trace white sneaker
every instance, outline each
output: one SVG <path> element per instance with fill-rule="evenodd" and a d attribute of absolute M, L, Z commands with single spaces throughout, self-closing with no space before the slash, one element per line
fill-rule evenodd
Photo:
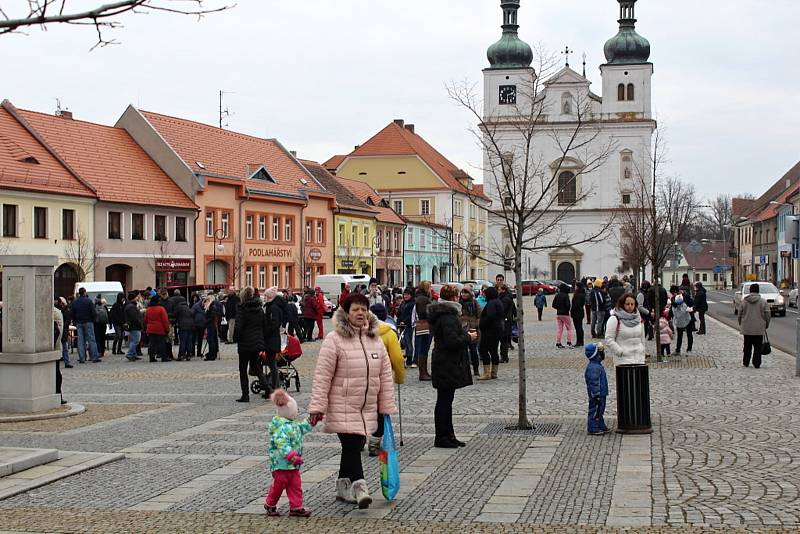
<path fill-rule="evenodd" d="M 336 486 L 337 491 L 336 498 L 337 500 L 342 501 L 349 503 L 355 503 L 357 502 L 354 496 L 352 482 L 348 479 L 343 478 L 337 479 Z"/>
<path fill-rule="evenodd" d="M 358 505 L 359 509 L 367 509 L 372 502 L 372 499 L 368 492 L 366 483 L 364 479 L 360 479 L 352 483 L 353 494 Z"/>

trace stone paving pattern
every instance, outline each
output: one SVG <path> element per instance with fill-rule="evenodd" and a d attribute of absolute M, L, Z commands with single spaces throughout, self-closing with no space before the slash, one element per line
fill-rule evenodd
<path fill-rule="evenodd" d="M 400 451 L 402 491 L 396 502 L 386 503 L 379 492 L 377 460 L 365 458 L 365 471 L 376 502 L 367 512 L 333 500 L 333 488 L 338 469 L 338 442 L 335 437 L 316 432 L 307 437 L 303 476 L 306 503 L 315 516 L 304 524 L 312 532 L 351 532 L 369 528 L 382 532 L 467 532 L 603 532 L 626 526 L 644 532 L 695 532 L 734 527 L 751 533 L 763 527 L 800 528 L 800 450 L 798 444 L 798 383 L 793 377 L 794 359 L 776 351 L 759 370 L 741 367 L 739 335 L 710 319 L 709 335 L 696 337 L 694 354 L 650 366 L 654 434 L 647 436 L 589 436 L 584 432 L 586 407 L 582 352 L 554 348 L 554 318 L 548 314 L 545 321 L 526 322 L 529 411 L 532 422 L 558 425 L 555 435 L 487 434 L 487 424 L 515 422 L 517 399 L 517 361 L 501 366 L 500 379 L 458 390 L 454 406 L 456 433 L 469 444 L 456 451 L 432 448 L 434 390 L 412 374 L 402 389 L 404 447 Z M 35 430 L 0 425 L 0 441 L 5 446 L 51 447 L 64 450 L 126 453 L 126 458 L 0 501 L 0 529 L 46 532 L 236 532 L 280 531 L 294 524 L 290 519 L 265 520 L 261 505 L 271 477 L 266 470 L 266 427 L 273 411 L 269 403 L 257 397 L 243 406 L 232 401 L 239 394 L 234 347 L 225 345 L 221 362 L 129 363 L 114 355 L 97 365 L 78 365 L 65 372 L 65 397 L 88 405 L 145 407 L 108 418 L 84 419 L 88 424 L 66 429 L 44 422 Z M 303 345 L 307 353 L 296 362 L 303 379 L 302 391 L 295 395 L 302 410 L 307 405 L 318 343 Z M 609 361 L 609 425 L 615 425 L 613 362 Z M 91 418 L 91 410 L 73 419 Z"/>

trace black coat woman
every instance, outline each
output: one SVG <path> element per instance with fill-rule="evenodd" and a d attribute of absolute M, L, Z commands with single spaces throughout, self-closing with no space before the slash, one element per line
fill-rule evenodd
<path fill-rule="evenodd" d="M 474 332 L 466 332 L 461 321 L 461 305 L 458 301 L 459 293 L 457 286 L 446 285 L 441 289 L 439 301 L 430 305 L 428 309 L 428 319 L 434 341 L 431 364 L 432 384 L 437 391 L 437 399 L 434 413 L 435 427 L 435 439 L 434 446 L 440 448 L 457 448 L 466 444 L 456 439 L 452 419 L 452 406 L 455 390 L 473 384 L 467 352 L 469 343 L 475 341 L 478 335 Z"/>
<path fill-rule="evenodd" d="M 242 289 L 239 296 L 241 302 L 237 309 L 233 339 L 238 344 L 239 366 L 239 375 L 242 394 L 236 402 L 249 402 L 249 389 L 248 364 L 258 377 L 263 391 L 264 398 L 268 398 L 271 392 L 268 387 L 259 356 L 266 348 L 265 340 L 266 328 L 266 320 L 261 301 L 256 295 L 253 287 L 248 286 Z"/>

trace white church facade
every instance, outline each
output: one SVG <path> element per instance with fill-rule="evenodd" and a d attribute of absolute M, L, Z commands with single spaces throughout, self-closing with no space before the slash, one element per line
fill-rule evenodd
<path fill-rule="evenodd" d="M 522 252 L 522 279 L 557 278 L 568 282 L 583 276 L 608 276 L 629 270 L 622 251 L 621 211 L 636 202 L 635 183 L 648 174 L 652 138 L 656 127 L 651 108 L 651 81 L 653 73 L 649 42 L 635 32 L 634 0 L 619 0 L 619 33 L 605 44 L 606 63 L 601 65 L 602 95 L 592 93 L 587 77 L 567 66 L 543 80 L 531 65 L 534 59 L 532 49 L 517 36 L 519 0 L 503 0 L 503 37 L 487 51 L 490 66 L 484 70 L 483 126 L 491 130 L 498 143 L 484 154 L 484 188 L 492 203 L 487 240 L 498 250 L 508 247 L 509 238 L 503 214 L 503 205 L 512 206 L 516 192 L 509 192 L 498 178 L 496 154 L 508 155 L 518 176 L 530 176 L 521 169 L 526 156 L 529 167 L 541 168 L 541 182 L 551 187 L 551 204 L 543 210 L 540 203 L 533 209 L 561 213 L 555 231 L 546 231 L 536 244 L 541 250 Z M 577 130 L 581 142 L 590 142 L 572 151 L 563 150 Z M 607 230 L 599 240 L 580 242 L 606 228 Z M 536 127 L 529 130 L 522 125 L 531 121 L 536 116 Z M 508 282 L 515 283 L 513 273 L 506 272 Z M 526 132 L 533 132 L 530 143 L 525 142 Z M 531 233 L 541 230 L 541 225 L 531 227 Z"/>

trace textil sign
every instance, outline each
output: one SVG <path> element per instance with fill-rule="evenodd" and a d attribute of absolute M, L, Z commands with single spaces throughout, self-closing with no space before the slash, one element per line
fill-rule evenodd
<path fill-rule="evenodd" d="M 155 260 L 155 267 L 156 271 L 162 272 L 191 271 L 191 259 L 179 259 L 163 258 Z"/>

